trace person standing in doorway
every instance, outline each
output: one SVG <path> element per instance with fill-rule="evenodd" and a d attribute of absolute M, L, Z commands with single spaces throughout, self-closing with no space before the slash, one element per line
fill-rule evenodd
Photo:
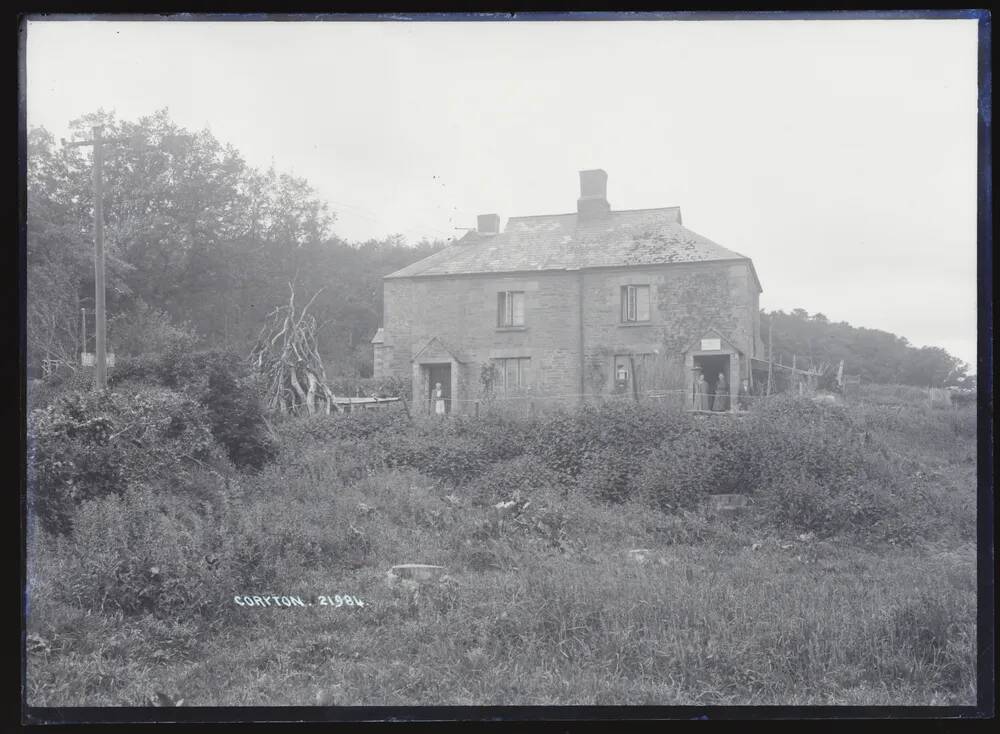
<path fill-rule="evenodd" d="M 436 415 L 445 415 L 445 400 L 443 396 L 443 390 L 440 382 L 435 383 L 434 396 L 434 411 Z"/>
<path fill-rule="evenodd" d="M 714 411 L 723 412 L 729 410 L 729 391 L 726 379 L 724 373 L 720 373 L 716 382 L 713 406 Z"/>
<path fill-rule="evenodd" d="M 711 397 L 709 393 L 709 385 L 703 372 L 699 370 L 697 379 L 695 384 L 694 403 L 695 410 L 711 410 Z"/>

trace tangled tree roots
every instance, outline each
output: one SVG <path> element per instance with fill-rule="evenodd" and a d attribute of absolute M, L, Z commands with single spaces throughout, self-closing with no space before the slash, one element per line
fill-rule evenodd
<path fill-rule="evenodd" d="M 318 349 L 316 337 L 316 319 L 306 311 L 321 291 L 317 291 L 300 313 L 296 314 L 294 289 L 290 283 L 291 296 L 288 304 L 277 308 L 268 315 L 266 322 L 250 355 L 250 362 L 262 381 L 268 409 L 282 413 L 301 414 L 329 413 L 337 409 L 333 394 L 327 385 L 324 367 Z"/>

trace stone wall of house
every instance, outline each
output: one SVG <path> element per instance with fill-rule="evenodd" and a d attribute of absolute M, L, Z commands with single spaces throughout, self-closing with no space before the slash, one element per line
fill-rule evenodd
<path fill-rule="evenodd" d="M 384 280 L 384 336 L 379 356 L 382 375 L 412 376 L 414 353 L 435 336 L 461 359 L 455 411 L 471 412 L 475 400 L 484 398 L 482 367 L 498 357 L 527 357 L 531 359 L 531 385 L 522 395 L 537 397 L 540 405 L 559 396 L 605 396 L 617 393 L 613 372 L 615 355 L 644 354 L 645 390 L 673 390 L 685 387 L 684 351 L 710 330 L 716 330 L 750 357 L 755 340 L 757 292 L 748 264 L 741 262 L 717 262 L 616 269 L 495 276 L 482 275 Z M 621 324 L 621 289 L 622 285 L 650 285 L 650 321 L 641 325 Z M 525 327 L 497 327 L 497 293 L 507 291 L 525 291 Z M 580 357 L 581 290 L 582 302 L 584 356 Z"/>
<path fill-rule="evenodd" d="M 752 355 L 758 322 L 755 318 L 757 293 L 748 265 L 744 261 L 684 264 L 615 270 L 589 271 L 585 277 L 585 340 L 586 390 L 587 394 L 602 395 L 616 392 L 613 369 L 615 355 L 647 354 L 645 390 L 667 391 L 684 389 L 687 377 L 682 355 L 701 337 L 713 329 L 730 341 L 748 357 Z M 650 285 L 650 321 L 640 324 L 621 324 L 621 288 L 627 285 Z"/>
<path fill-rule="evenodd" d="M 392 348 L 387 346 L 383 343 L 375 343 L 373 346 L 373 377 L 376 379 L 381 379 L 390 375 L 389 366 L 392 362 Z"/>
<path fill-rule="evenodd" d="M 524 394 L 578 394 L 580 385 L 578 345 L 579 331 L 578 277 L 572 274 L 548 273 L 528 276 L 464 276 L 448 278 L 387 279 L 384 283 L 384 352 L 383 369 L 386 375 L 411 375 L 410 357 L 435 336 L 464 361 L 458 376 L 460 400 L 475 400 L 483 397 L 482 367 L 497 358 L 526 357 L 531 359 L 530 387 Z M 524 291 L 526 326 L 506 328 L 497 327 L 497 294 L 503 291 Z"/>

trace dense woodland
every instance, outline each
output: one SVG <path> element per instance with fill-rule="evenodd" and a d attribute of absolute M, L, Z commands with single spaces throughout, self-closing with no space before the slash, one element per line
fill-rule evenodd
<path fill-rule="evenodd" d="M 381 277 L 441 248 L 444 241 L 406 243 L 400 235 L 366 242 L 345 242 L 335 234 L 335 215 L 303 178 L 250 166 L 233 147 L 220 142 L 208 131 L 192 132 L 178 127 L 164 110 L 132 123 L 101 110 L 72 123 L 80 138 L 89 137 L 92 125 L 103 124 L 105 136 L 123 140 L 106 151 L 104 165 L 109 335 L 112 350 L 124 357 L 165 351 L 172 346 L 225 347 L 247 355 L 268 313 L 288 300 L 290 283 L 306 298 L 320 292 L 310 309 L 317 321 L 317 341 L 331 377 L 369 377 L 371 370 L 370 339 L 381 322 Z M 65 147 L 43 128 L 34 128 L 28 136 L 27 277 L 28 365 L 77 364 L 84 327 L 91 351 L 93 336 L 92 181 L 89 149 Z M 895 334 L 828 321 L 822 314 L 766 312 L 761 325 L 765 341 L 772 332 L 774 357 L 790 363 L 793 354 L 806 365 L 845 362 L 845 370 L 869 382 L 938 386 L 965 382 L 966 366 L 939 347 L 916 348 Z M 80 310 L 88 308 L 85 325 Z"/>

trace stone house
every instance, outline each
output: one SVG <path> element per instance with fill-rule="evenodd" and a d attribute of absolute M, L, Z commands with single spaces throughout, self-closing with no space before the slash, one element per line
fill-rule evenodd
<path fill-rule="evenodd" d="M 692 407 L 695 375 L 703 369 L 713 387 L 718 373 L 724 373 L 730 386 L 752 377 L 751 360 L 763 358 L 759 313 L 760 284 L 751 260 L 683 227 L 679 207 L 612 211 L 606 197 L 607 174 L 602 170 L 580 171 L 580 192 L 575 213 L 512 217 L 501 232 L 497 214 L 479 215 L 478 226 L 449 247 L 384 277 L 384 323 L 372 340 L 376 378 L 412 376 L 414 409 L 432 410 L 432 393 L 439 382 L 448 412 L 474 412 L 482 402 L 501 400 L 539 410 L 548 405 L 620 396 L 631 399 L 664 399 Z"/>

